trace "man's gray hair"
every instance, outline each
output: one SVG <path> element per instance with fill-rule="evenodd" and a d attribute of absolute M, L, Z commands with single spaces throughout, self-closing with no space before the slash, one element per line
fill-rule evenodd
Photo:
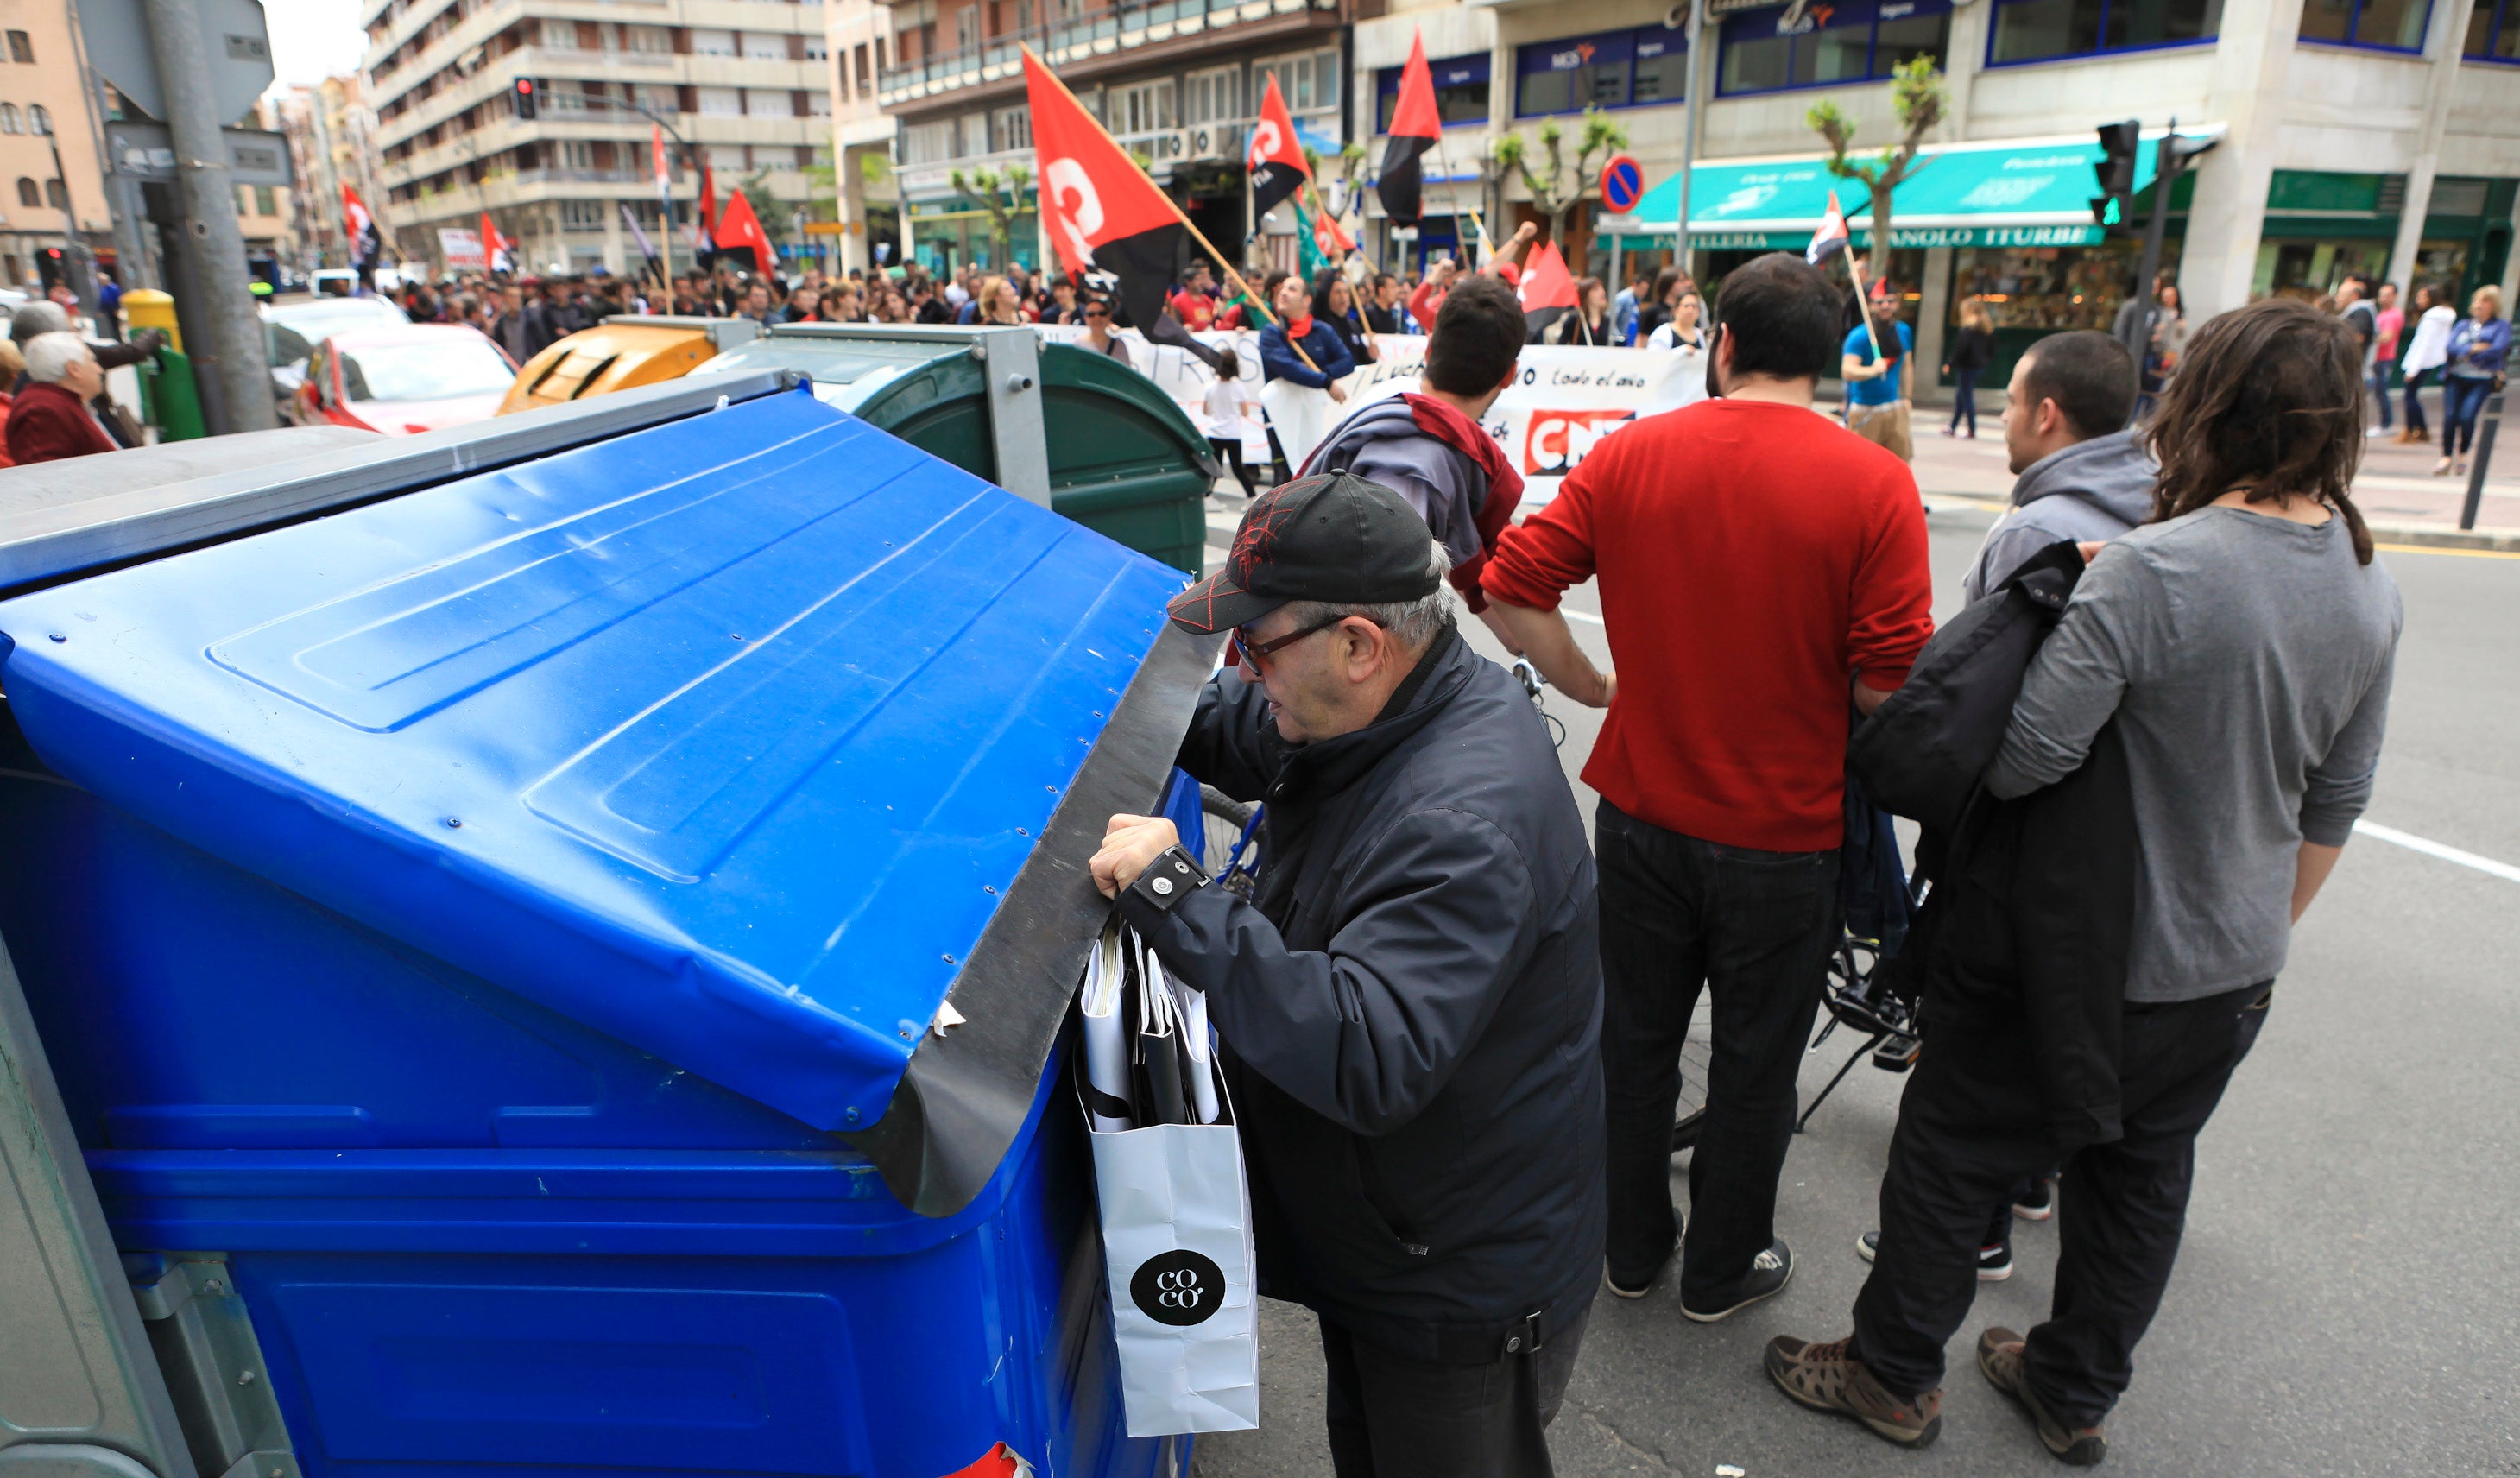
<path fill-rule="evenodd" d="M 50 332 L 37 335 L 25 342 L 23 349 L 27 375 L 34 382 L 57 383 L 63 380 L 71 366 L 90 355 L 89 347 L 76 334 L 68 332 Z"/>
<path fill-rule="evenodd" d="M 35 300 L 22 305 L 13 316 L 11 337 L 23 349 L 33 338 L 42 334 L 68 331 L 73 327 L 68 313 L 59 305 L 47 300 Z"/>
<path fill-rule="evenodd" d="M 1392 633 L 1409 651 L 1422 650 L 1454 618 L 1454 597 L 1445 578 L 1453 566 L 1453 560 L 1441 542 L 1430 538 L 1430 569 L 1436 580 L 1434 592 L 1411 602 L 1356 605 L 1317 602 L 1293 602 L 1287 605 L 1295 619 L 1291 629 L 1298 629 L 1349 615 L 1365 617 Z"/>

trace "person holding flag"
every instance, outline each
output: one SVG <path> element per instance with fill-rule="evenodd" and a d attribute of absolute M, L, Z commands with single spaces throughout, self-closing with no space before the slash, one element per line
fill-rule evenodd
<path fill-rule="evenodd" d="M 1840 374 L 1847 386 L 1847 423 L 1850 428 L 1907 461 L 1913 461 L 1910 432 L 1912 404 L 1905 369 L 1913 352 L 1912 333 L 1897 319 L 1898 301 L 1885 283 L 1877 285 L 1871 305 L 1859 313 L 1863 321 L 1844 337 Z M 1837 197 L 1832 191 L 1822 219 L 1806 250 L 1806 260 L 1816 267 L 1844 252 L 1861 309 L 1866 301 L 1861 262 L 1850 250 L 1851 234 Z"/>
<path fill-rule="evenodd" d="M 359 290 L 362 294 L 373 291 L 375 269 L 382 250 L 382 235 L 371 213 L 353 186 L 344 183 L 342 190 L 345 229 L 351 255 L 357 267 Z"/>
<path fill-rule="evenodd" d="M 494 276 L 504 274 L 512 275 L 518 270 L 513 248 L 516 244 L 499 232 L 488 212 L 484 210 L 480 217 L 480 233 L 487 272 Z"/>

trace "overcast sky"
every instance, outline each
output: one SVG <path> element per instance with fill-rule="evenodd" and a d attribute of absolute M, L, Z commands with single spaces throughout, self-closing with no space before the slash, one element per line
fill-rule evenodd
<path fill-rule="evenodd" d="M 358 0 L 264 0 L 276 80 L 279 85 L 312 85 L 331 75 L 355 71 L 363 49 L 364 37 L 357 24 Z"/>

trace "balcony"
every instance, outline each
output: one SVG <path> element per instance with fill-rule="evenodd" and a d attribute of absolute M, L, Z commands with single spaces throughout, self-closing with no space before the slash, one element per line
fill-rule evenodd
<path fill-rule="evenodd" d="M 878 101 L 887 109 L 957 90 L 1020 76 L 1020 43 L 1027 43 L 1053 69 L 1063 69 L 1149 45 L 1236 25 L 1313 11 L 1337 14 L 1341 0 L 1159 0 L 1155 3 L 1122 4 L 1070 20 L 1045 22 L 1026 34 L 998 36 L 982 44 L 890 66 L 878 74 Z"/>
<path fill-rule="evenodd" d="M 460 82 L 377 124 L 373 140 L 380 151 L 398 145 L 478 104 L 503 99 L 515 77 L 671 85 L 728 86 L 779 91 L 826 92 L 830 76 L 824 62 L 634 52 L 525 47 L 502 56 Z M 549 99 L 558 95 L 546 93 L 546 113 L 564 117 Z"/>

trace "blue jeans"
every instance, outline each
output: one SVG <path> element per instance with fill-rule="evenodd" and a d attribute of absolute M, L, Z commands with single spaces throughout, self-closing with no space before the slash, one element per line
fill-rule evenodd
<path fill-rule="evenodd" d="M 1966 417 L 1969 435 L 1974 438 L 1977 430 L 1975 398 L 1975 391 L 1980 372 L 1971 368 L 1955 371 L 1956 383 L 1955 406 L 1951 426 L 1955 431 L 1960 426 L 1962 416 Z"/>
<path fill-rule="evenodd" d="M 2445 399 L 2443 451 L 2445 456 L 2463 455 L 2472 445 L 2476 421 L 2491 390 L 2491 379 L 2451 375 L 2444 379 Z"/>
<path fill-rule="evenodd" d="M 2369 374 L 2369 383 L 2372 394 L 2377 404 L 2379 426 L 2384 431 L 2392 428 L 2393 423 L 2388 383 L 2391 362 L 2382 360 L 2374 365 Z"/>

